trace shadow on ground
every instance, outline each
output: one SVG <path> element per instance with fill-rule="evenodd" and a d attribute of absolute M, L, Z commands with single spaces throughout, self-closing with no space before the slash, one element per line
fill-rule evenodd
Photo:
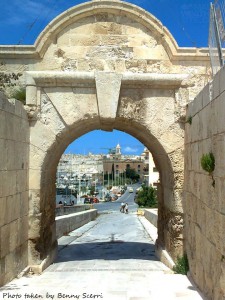
<path fill-rule="evenodd" d="M 159 261 L 155 255 L 155 246 L 148 243 L 135 242 L 113 241 L 108 242 L 100 242 L 92 243 L 94 242 L 68 245 L 59 251 L 58 256 L 55 262 L 62 262 L 82 260 L 90 260 L 99 259 L 110 260 L 131 259 L 150 260 L 155 261 Z"/>

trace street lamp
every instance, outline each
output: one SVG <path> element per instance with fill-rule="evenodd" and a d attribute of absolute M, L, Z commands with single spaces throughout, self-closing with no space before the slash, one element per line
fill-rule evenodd
<path fill-rule="evenodd" d="M 83 163 L 82 161 L 80 165 L 79 163 L 79 178 L 78 176 L 79 182 L 79 189 L 78 187 L 79 195 L 79 204 L 81 202 L 80 197 L 81 199 L 80 195 L 81 191 L 81 165 L 84 164 L 84 160 Z"/>

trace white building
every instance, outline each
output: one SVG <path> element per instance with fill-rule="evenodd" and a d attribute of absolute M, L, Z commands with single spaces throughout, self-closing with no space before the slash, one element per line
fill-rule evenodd
<path fill-rule="evenodd" d="M 146 176 L 146 181 L 148 182 L 149 186 L 154 186 L 159 180 L 159 174 L 158 170 L 157 170 L 154 162 L 153 157 L 150 151 L 146 148 L 144 148 L 144 150 L 142 154 L 141 155 L 142 160 L 144 161 L 147 166 L 148 164 L 148 175 L 144 175 Z"/>

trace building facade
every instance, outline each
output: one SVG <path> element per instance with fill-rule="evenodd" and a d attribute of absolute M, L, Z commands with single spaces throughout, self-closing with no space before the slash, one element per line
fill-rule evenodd
<path fill-rule="evenodd" d="M 108 154 L 96 154 L 96 155 L 89 153 L 88 155 L 68 154 L 63 154 L 59 162 L 57 170 L 57 184 L 65 183 L 65 181 L 70 181 L 82 180 L 82 182 L 87 181 L 92 183 L 97 180 L 97 183 L 103 183 L 103 176 L 107 181 L 107 176 L 110 176 L 110 179 L 119 179 L 122 186 L 126 181 L 126 169 L 133 169 L 140 177 L 140 182 L 152 185 L 157 182 L 159 178 L 159 174 L 155 167 L 152 155 L 146 147 L 141 155 L 123 155 L 121 152 L 121 148 L 119 144 L 114 148 L 108 148 Z"/>

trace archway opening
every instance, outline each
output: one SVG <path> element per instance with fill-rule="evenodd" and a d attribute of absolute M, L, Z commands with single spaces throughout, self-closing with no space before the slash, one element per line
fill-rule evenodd
<path fill-rule="evenodd" d="M 44 160 L 41 175 L 41 187 L 39 196 L 41 214 L 39 226 L 40 230 L 40 236 L 34 240 L 30 240 L 31 253 L 33 254 L 31 262 L 33 264 L 40 264 L 44 259 L 44 264 L 47 265 L 53 261 L 57 251 L 57 245 L 55 225 L 55 199 L 56 191 L 55 189 L 57 169 L 58 163 L 62 154 L 70 143 L 85 134 L 100 127 L 98 123 L 98 118 L 79 122 L 73 124 L 72 128 L 67 129 L 58 137 L 56 141 L 47 152 Z M 120 130 L 129 134 L 136 138 L 148 148 L 153 155 L 155 164 L 160 175 L 160 184 L 157 185 L 158 205 L 159 209 L 158 218 L 158 234 L 157 247 L 165 249 L 167 245 L 171 246 L 170 232 L 165 230 L 170 214 L 169 208 L 169 203 L 173 197 L 173 172 L 169 157 L 159 142 L 148 130 L 137 123 L 133 122 L 132 127 L 129 120 L 129 122 L 121 118 L 117 120 L 115 129 Z"/>
<path fill-rule="evenodd" d="M 99 130 L 95 130 L 77 139 L 69 145 L 61 157 L 57 168 L 56 181 L 56 204 L 59 205 L 83 204 L 85 199 L 88 204 L 88 199 L 83 198 L 96 196 L 94 201 L 103 201 L 111 199 L 115 200 L 124 190 L 130 184 L 136 183 L 140 185 L 151 186 L 157 188 L 157 183 L 159 183 L 159 174 L 154 162 L 152 155 L 146 147 L 136 139 L 126 133 L 116 130 L 111 133 Z M 144 202 L 141 206 L 148 206 Z"/>
<path fill-rule="evenodd" d="M 57 170 L 56 179 L 56 231 L 59 245 L 57 263 L 73 263 L 82 260 L 82 266 L 87 268 L 86 261 L 107 260 L 107 261 L 124 260 L 128 263 L 127 259 L 136 259 L 143 264 L 157 259 L 154 253 L 154 244 L 142 230 L 142 226 L 137 214 L 139 208 L 157 208 L 157 186 L 159 182 L 159 174 L 156 169 L 152 156 L 148 149 L 139 141 L 126 133 L 116 130 L 109 132 L 98 130 L 94 130 L 80 137 L 69 145 L 60 159 Z M 99 217 L 80 222 L 78 217 L 78 224 L 72 224 L 71 219 L 76 217 L 71 215 L 76 211 L 82 211 L 84 215 L 93 209 L 97 209 Z M 68 247 L 64 249 L 67 238 L 69 243 Z M 72 230 L 71 224 L 77 230 Z M 128 238 L 133 233 L 133 238 Z"/>

